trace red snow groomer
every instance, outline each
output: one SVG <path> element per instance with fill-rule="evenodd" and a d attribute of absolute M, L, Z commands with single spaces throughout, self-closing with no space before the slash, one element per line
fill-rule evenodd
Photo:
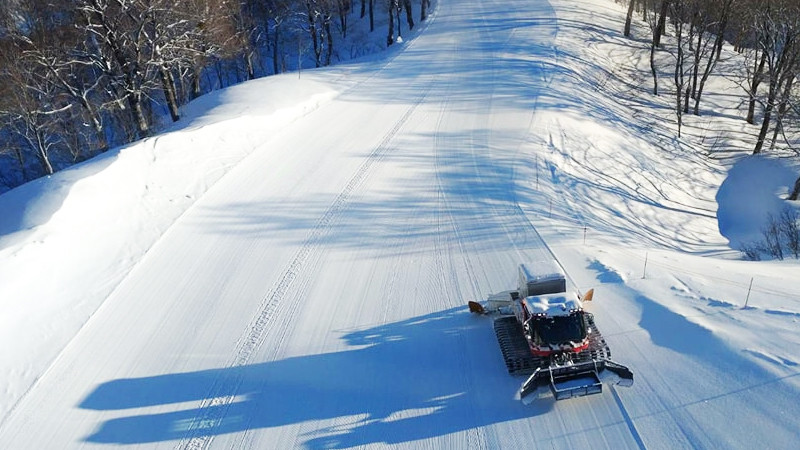
<path fill-rule="evenodd" d="M 491 296 L 485 306 L 476 302 L 469 302 L 470 311 L 482 314 L 500 314 L 494 321 L 494 329 L 509 373 L 516 375 L 530 375 L 520 389 L 520 398 L 544 392 L 538 388 L 547 386 L 557 400 L 602 392 L 602 379 L 612 378 L 617 385 L 630 386 L 633 382 L 633 374 L 628 368 L 610 360 L 610 350 L 595 324 L 593 315 L 583 310 L 583 302 L 592 300 L 593 289 L 581 297 L 566 292 L 566 278 L 557 261 L 542 261 L 527 266 L 521 263 L 518 270 L 519 278 L 518 290 L 505 292 Z"/>

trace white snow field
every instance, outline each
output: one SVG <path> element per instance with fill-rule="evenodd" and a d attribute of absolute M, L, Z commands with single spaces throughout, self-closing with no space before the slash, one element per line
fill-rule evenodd
<path fill-rule="evenodd" d="M 796 260 L 747 262 L 733 248 L 759 231 L 765 212 L 776 209 L 797 172 L 779 160 L 747 158 L 701 144 L 724 142 L 730 130 L 749 133 L 741 120 L 725 117 L 687 118 L 684 140 L 676 140 L 669 96 L 649 96 L 646 75 L 630 78 L 644 63 L 645 29 L 631 40 L 622 38 L 623 7 L 606 0 L 442 0 L 426 26 L 383 55 L 331 68 L 266 78 L 211 94 L 192 104 L 173 130 L 0 195 L 0 381 L 0 449 L 62 449 L 122 445 L 149 448 L 550 448 L 797 448 L 800 425 L 800 267 Z M 602 394 L 556 402 L 549 397 L 526 405 L 514 397 L 523 379 L 507 375 L 489 318 L 470 315 L 465 304 L 514 287 L 517 264 L 556 256 L 569 274 L 571 289 L 597 288 L 589 307 L 617 362 L 632 368 L 636 383 L 630 388 L 606 386 Z M 709 95 L 708 104 L 724 109 L 726 95 Z M 754 191 L 754 177 L 772 183 Z"/>

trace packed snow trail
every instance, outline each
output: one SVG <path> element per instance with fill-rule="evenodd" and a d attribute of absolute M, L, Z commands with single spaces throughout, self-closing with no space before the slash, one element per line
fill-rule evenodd
<path fill-rule="evenodd" d="M 466 312 L 466 302 L 514 287 L 517 263 L 551 257 L 525 208 L 541 202 L 530 180 L 539 161 L 533 141 L 549 114 L 559 113 L 560 102 L 541 100 L 551 94 L 559 24 L 552 6 L 544 0 L 443 0 L 432 24 L 392 59 L 350 66 L 350 87 L 343 94 L 265 140 L 173 224 L 0 425 L 0 443 L 5 448 L 68 448 L 126 444 L 150 448 L 336 448 L 392 446 L 407 448 L 622 448 L 711 446 L 710 427 L 699 387 L 683 395 L 677 382 L 661 373 L 665 361 L 675 363 L 671 375 L 682 382 L 693 375 L 678 363 L 686 360 L 710 379 L 730 381 L 731 374 L 716 375 L 688 349 L 678 355 L 667 331 L 652 320 L 674 318 L 651 301 L 614 286 L 605 290 L 617 295 L 591 306 L 616 358 L 636 371 L 637 386 L 556 404 L 551 398 L 526 406 L 513 397 L 522 380 L 507 374 L 489 322 Z M 596 282 L 572 249 L 555 249 L 577 276 L 576 284 L 587 287 Z M 735 408 L 781 401 L 783 390 L 759 400 L 744 389 L 722 399 Z M 792 430 L 791 418 L 766 425 L 778 440 Z"/>

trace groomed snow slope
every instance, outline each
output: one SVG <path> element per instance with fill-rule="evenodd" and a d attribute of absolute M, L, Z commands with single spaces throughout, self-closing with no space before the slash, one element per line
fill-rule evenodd
<path fill-rule="evenodd" d="M 605 68 L 637 63 L 618 31 L 622 16 L 618 6 L 603 0 L 442 0 L 427 29 L 382 59 L 247 83 L 208 98 L 174 131 L 4 195 L 0 201 L 32 212 L 6 227 L 0 263 L 7 269 L 1 301 L 7 317 L 25 317 L 38 332 L 29 335 L 19 320 L 8 320 L 22 343 L 0 369 L 10 376 L 0 430 L 0 447 L 15 449 L 95 447 L 121 443 L 149 448 L 345 448 L 361 446 L 417 448 L 790 448 L 796 441 L 800 417 L 797 345 L 800 341 L 797 263 L 749 263 L 735 260 L 718 228 L 717 208 L 729 199 L 717 191 L 726 180 L 726 167 L 670 137 L 670 131 L 613 96 L 618 75 Z M 551 250 L 565 266 L 574 288 L 597 287 L 592 311 L 617 360 L 633 369 L 637 383 L 629 389 L 606 387 L 604 394 L 556 403 L 550 398 L 525 406 L 513 397 L 522 380 L 507 375 L 488 319 L 469 315 L 464 304 L 513 287 L 517 263 L 551 257 Z M 47 257 L 59 263 L 49 282 L 40 281 L 36 264 Z M 743 309 L 750 276 L 759 280 Z M 28 369 L 16 374 L 14 360 Z M 738 223 L 730 209 L 724 220 Z"/>

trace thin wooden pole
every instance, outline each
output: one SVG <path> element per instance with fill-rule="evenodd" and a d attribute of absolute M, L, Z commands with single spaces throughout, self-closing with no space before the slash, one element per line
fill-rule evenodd
<path fill-rule="evenodd" d="M 747 308 L 751 291 L 752 289 L 754 279 L 752 276 L 751 279 L 748 290 L 745 303 L 744 308 Z"/>
<path fill-rule="evenodd" d="M 644 266 L 642 279 L 645 279 L 646 277 L 646 271 L 648 259 L 648 254 L 646 251 Z"/>

